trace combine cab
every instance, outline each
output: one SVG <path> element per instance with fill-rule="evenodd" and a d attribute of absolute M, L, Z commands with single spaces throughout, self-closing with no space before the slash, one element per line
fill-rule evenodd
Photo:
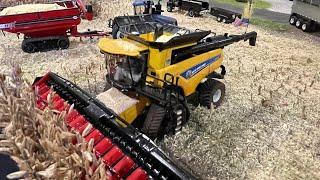
<path fill-rule="evenodd" d="M 80 37 L 84 37 L 103 36 L 107 34 L 99 31 L 78 32 L 77 27 L 80 23 L 82 17 L 88 20 L 92 20 L 93 14 L 92 6 L 90 5 L 85 6 L 81 0 L 74 1 L 68 0 L 70 1 L 59 1 L 52 4 L 58 5 L 62 9 L 37 12 L 19 14 L 7 15 L 0 16 L 0 30 L 12 33 L 20 34 L 24 34 L 24 39 L 22 43 L 21 47 L 24 52 L 31 53 L 38 51 L 48 50 L 55 49 L 67 49 L 69 46 L 69 36 Z"/>
<path fill-rule="evenodd" d="M 94 152 L 96 156 L 101 158 L 110 172 L 108 179 L 146 180 L 149 179 L 195 179 L 195 177 L 185 170 L 176 165 L 146 136 L 134 128 L 101 102 L 82 90 L 77 86 L 53 73 L 49 73 L 46 75 L 37 79 L 33 85 L 37 99 L 36 105 L 40 109 L 45 109 L 48 105 L 48 95 L 53 94 L 51 103 L 53 108 L 58 112 L 68 111 L 65 121 L 68 127 L 77 131 L 81 134 L 89 125 L 93 126 L 90 132 L 85 138 L 87 142 L 94 139 Z"/>

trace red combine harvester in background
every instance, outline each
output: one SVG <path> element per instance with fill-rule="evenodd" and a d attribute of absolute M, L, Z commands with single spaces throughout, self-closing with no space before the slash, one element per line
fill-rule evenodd
<path fill-rule="evenodd" d="M 20 34 L 24 34 L 24 39 L 21 47 L 24 52 L 31 53 L 38 51 L 57 49 L 67 49 L 70 43 L 68 37 L 72 36 L 75 37 L 84 37 L 103 36 L 107 33 L 100 31 L 96 31 L 78 32 L 77 26 L 81 23 L 81 18 L 86 19 L 90 21 L 93 19 L 93 10 L 91 5 L 84 5 L 81 0 L 68 0 L 64 1 L 53 2 L 65 8 L 64 9 L 44 11 L 40 12 L 26 13 L 22 14 L 8 15 L 0 16 L 0 30 L 12 33 Z"/>

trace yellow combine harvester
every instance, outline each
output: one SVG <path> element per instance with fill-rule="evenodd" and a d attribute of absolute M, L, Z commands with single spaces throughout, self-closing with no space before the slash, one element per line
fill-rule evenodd
<path fill-rule="evenodd" d="M 107 71 L 107 80 L 111 88 L 100 94 L 95 98 L 73 83 L 51 72 L 42 77 L 36 78 L 33 86 L 36 97 L 36 105 L 39 109 L 43 110 L 49 107 L 53 109 L 58 113 L 67 112 L 64 120 L 68 128 L 82 134 L 87 142 L 93 142 L 93 151 L 97 157 L 101 158 L 108 171 L 108 179 L 126 179 L 130 180 L 159 179 L 198 179 L 193 173 L 179 166 L 167 156 L 155 144 L 150 138 L 161 138 L 165 134 L 178 133 L 189 118 L 189 112 L 187 102 L 192 102 L 209 108 L 220 105 L 224 95 L 225 86 L 216 79 L 222 79 L 225 74 L 225 69 L 222 65 L 223 57 L 222 48 L 240 40 L 249 40 L 251 46 L 255 44 L 257 34 L 253 32 L 247 34 L 234 36 L 228 35 L 207 37 L 212 33 L 208 31 L 191 31 L 174 26 L 168 25 L 161 27 L 146 23 L 135 29 L 145 33 L 129 35 L 122 39 L 102 39 L 99 43 L 100 51 L 105 54 Z M 138 129 L 142 130 L 148 137 L 143 134 Z M 220 66 L 222 72 L 217 72 Z M 129 30 L 125 32 L 135 32 Z"/>
<path fill-rule="evenodd" d="M 216 107 L 220 105 L 225 95 L 225 85 L 216 79 L 223 79 L 226 72 L 225 68 L 222 64 L 223 60 L 223 48 L 226 46 L 242 40 L 249 40 L 249 44 L 254 46 L 256 42 L 257 32 L 252 32 L 241 35 L 226 35 L 217 36 L 209 31 L 192 31 L 182 28 L 170 25 L 159 26 L 158 24 L 144 24 L 146 33 L 138 33 L 128 34 L 124 39 L 114 39 L 104 38 L 100 40 L 99 45 L 100 50 L 105 56 L 105 60 L 107 71 L 106 78 L 108 82 L 108 86 L 112 88 L 97 96 L 107 107 L 114 110 L 116 102 L 120 104 L 122 110 L 117 112 L 127 123 L 131 124 L 140 129 L 151 138 L 161 138 L 165 134 L 174 134 L 180 131 L 182 127 L 188 120 L 190 115 L 187 103 L 204 106 L 208 108 Z M 131 100 L 122 101 L 117 99 L 129 99 Z M 114 96 L 114 101 L 109 99 Z M 117 97 L 113 94 L 117 92 Z"/>

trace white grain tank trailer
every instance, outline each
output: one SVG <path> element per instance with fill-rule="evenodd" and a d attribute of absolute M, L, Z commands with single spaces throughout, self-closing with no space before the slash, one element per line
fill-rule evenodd
<path fill-rule="evenodd" d="M 291 16 L 289 20 L 290 24 L 302 29 L 302 30 L 306 32 L 319 31 L 320 29 L 320 0 L 291 0 L 289 1 L 294 1 L 293 3 Z"/>

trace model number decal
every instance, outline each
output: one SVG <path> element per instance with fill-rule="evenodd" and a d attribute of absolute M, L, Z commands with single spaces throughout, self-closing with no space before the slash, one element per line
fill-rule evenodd
<path fill-rule="evenodd" d="M 11 23 L 5 24 L 0 24 L 0 29 L 11 29 L 15 27 L 15 22 Z"/>
<path fill-rule="evenodd" d="M 183 73 L 180 75 L 186 79 L 190 79 L 191 78 L 199 72 L 213 63 L 219 59 L 220 59 L 221 55 L 222 54 L 220 54 L 216 56 L 195 66 L 183 72 Z"/>

